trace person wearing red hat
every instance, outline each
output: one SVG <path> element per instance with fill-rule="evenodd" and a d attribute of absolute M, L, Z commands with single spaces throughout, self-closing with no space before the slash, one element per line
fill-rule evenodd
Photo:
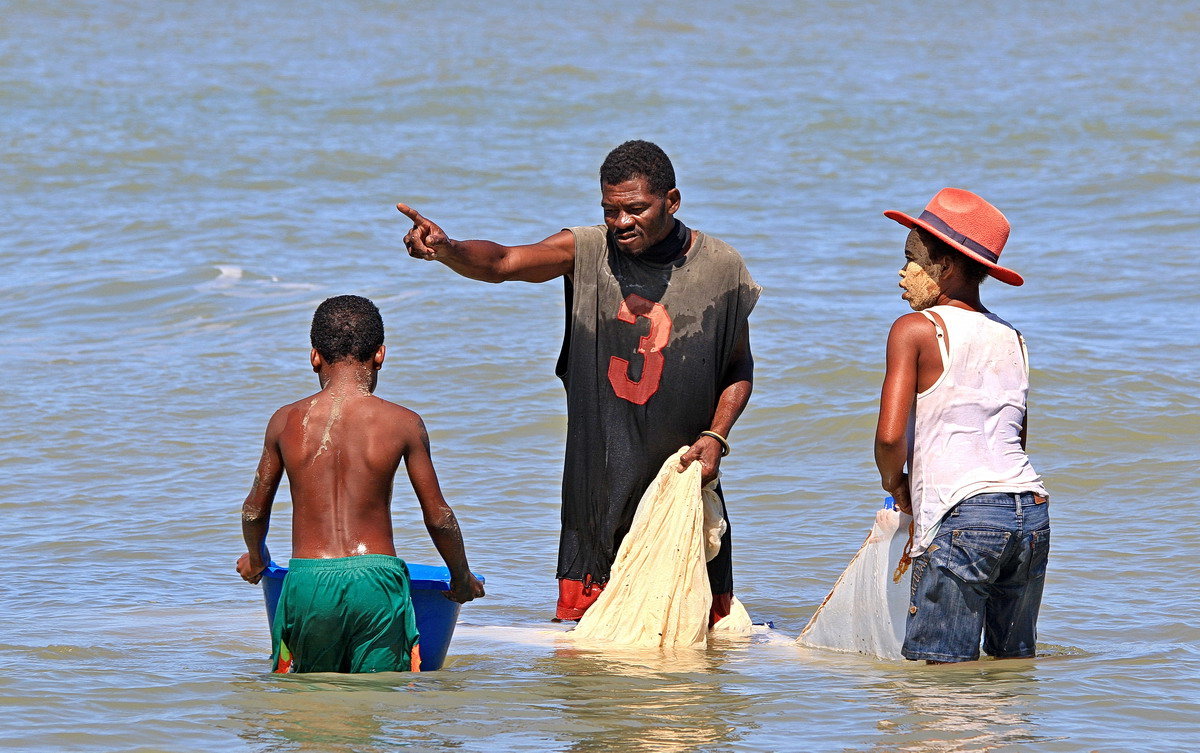
<path fill-rule="evenodd" d="M 912 514 L 912 595 L 902 652 L 907 659 L 941 663 L 978 660 L 982 635 L 984 652 L 998 658 L 1032 657 L 1036 651 L 1036 626 L 1050 544 L 1048 493 L 1026 455 L 1028 371 L 1026 343 L 1014 326 L 985 308 L 980 299 L 980 284 L 989 276 L 1015 286 L 1025 282 L 1019 274 L 998 264 L 1011 227 L 1002 213 L 975 193 L 945 187 L 916 218 L 894 210 L 883 214 L 909 228 L 900 285 L 913 312 L 897 319 L 890 330 L 874 451 L 883 486 L 894 498 L 898 509 Z"/>

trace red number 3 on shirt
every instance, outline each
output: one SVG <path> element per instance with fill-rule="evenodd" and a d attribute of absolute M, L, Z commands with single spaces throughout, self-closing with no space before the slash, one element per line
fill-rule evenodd
<path fill-rule="evenodd" d="M 636 352 L 644 357 L 641 379 L 634 381 L 628 375 L 629 360 L 614 356 L 610 357 L 608 377 L 616 395 L 637 405 L 643 405 L 659 390 L 664 364 L 664 358 L 661 351 L 667 346 L 672 328 L 672 321 L 664 306 L 632 293 L 622 303 L 617 317 L 619 321 L 634 324 L 640 316 L 649 319 L 649 332 L 641 338 Z"/>

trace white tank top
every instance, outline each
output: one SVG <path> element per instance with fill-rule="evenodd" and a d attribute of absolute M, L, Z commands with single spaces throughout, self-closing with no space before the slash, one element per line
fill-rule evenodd
<path fill-rule="evenodd" d="M 942 305 L 921 312 L 934 323 L 943 365 L 943 375 L 928 389 L 918 394 L 909 433 L 912 443 L 909 456 L 910 486 L 914 512 L 913 557 L 923 552 L 935 536 L 942 518 L 960 501 L 974 495 L 992 492 L 1033 492 L 1045 496 L 1046 490 L 1021 446 L 1020 435 L 1025 416 L 1028 387 L 1027 351 L 1021 334 L 1000 317 Z M 945 332 L 929 312 L 936 312 L 945 324 Z"/>

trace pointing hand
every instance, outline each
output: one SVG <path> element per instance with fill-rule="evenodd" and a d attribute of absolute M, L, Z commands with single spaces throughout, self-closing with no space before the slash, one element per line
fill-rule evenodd
<path fill-rule="evenodd" d="M 410 256 L 427 260 L 436 260 L 439 251 L 447 250 L 449 246 L 449 239 L 440 227 L 423 216 L 416 210 L 403 203 L 397 203 L 396 208 L 413 222 L 413 227 L 404 237 L 404 244 Z"/>

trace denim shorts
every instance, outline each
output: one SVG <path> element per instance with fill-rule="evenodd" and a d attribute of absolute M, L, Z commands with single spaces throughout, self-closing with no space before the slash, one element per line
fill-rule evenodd
<path fill-rule="evenodd" d="M 1050 544 L 1049 504 L 1029 492 L 980 494 L 963 500 L 943 518 L 938 534 L 925 552 L 914 560 L 911 581 L 911 598 L 902 653 L 907 659 L 946 662 L 972 661 L 979 658 L 981 633 L 985 652 L 1000 659 L 1035 656 L 1036 626 Z"/>

